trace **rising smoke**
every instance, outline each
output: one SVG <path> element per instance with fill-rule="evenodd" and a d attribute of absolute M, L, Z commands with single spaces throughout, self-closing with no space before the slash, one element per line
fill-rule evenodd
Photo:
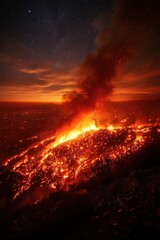
<path fill-rule="evenodd" d="M 148 32 L 148 28 L 153 25 L 156 18 L 151 17 L 158 11 L 155 11 L 156 7 L 148 1 L 144 3 L 135 1 L 117 1 L 119 2 L 110 18 L 106 17 L 105 15 L 95 22 L 95 26 L 97 31 L 96 42 L 97 47 L 95 51 L 86 57 L 79 68 L 80 81 L 78 82 L 77 89 L 64 96 L 64 104 L 71 117 L 71 119 L 76 117 L 80 114 L 95 110 L 99 105 L 103 105 L 112 93 L 114 87 L 113 83 L 114 79 L 118 77 L 120 82 L 121 75 L 123 75 L 124 70 L 131 60 L 147 48 L 151 36 Z"/>

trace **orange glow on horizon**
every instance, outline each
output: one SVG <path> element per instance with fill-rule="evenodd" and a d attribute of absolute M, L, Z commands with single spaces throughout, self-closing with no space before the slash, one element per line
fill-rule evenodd
<path fill-rule="evenodd" d="M 79 79 L 75 70 L 69 74 L 69 73 L 45 74 L 46 70 L 48 69 L 42 68 L 34 70 L 26 69 L 20 69 L 18 70 L 25 73 L 29 75 L 28 76 L 40 74 L 40 78 L 42 81 L 46 81 L 46 85 L 39 85 L 23 86 L 19 85 L 15 86 L 2 86 L 0 90 L 0 101 L 15 102 L 53 102 L 62 103 L 64 94 L 67 94 L 71 92 L 76 89 L 76 84 L 79 80 Z M 121 72 L 113 81 L 114 86 L 113 91 L 110 96 L 110 101 L 120 101 L 141 100 L 159 98 L 160 87 L 152 84 L 151 77 L 158 77 L 160 73 L 160 70 L 154 70 L 144 73 L 135 72 L 126 73 L 121 76 Z M 56 90 L 57 84 L 61 88 Z M 55 89 L 53 88 L 55 84 Z"/>
<path fill-rule="evenodd" d="M 18 91 L 14 93 L 15 94 L 4 92 L 2 93 L 0 98 L 0 102 L 42 102 L 49 103 L 53 102 L 58 103 L 62 103 L 63 101 L 63 97 L 64 93 L 62 94 L 57 95 L 53 93 L 49 93 L 44 95 L 34 92 L 27 95 L 26 94 L 25 90 L 24 93 Z M 156 86 L 155 89 L 151 89 L 152 91 L 152 92 L 134 88 L 130 89 L 130 92 L 128 89 L 116 88 L 112 94 L 109 99 L 112 101 L 121 101 L 140 100 L 157 99 L 159 98 L 158 94 L 159 90 Z M 151 93 L 155 91 L 152 90 L 155 90 L 156 95 L 155 95 Z M 73 89 L 69 90 L 72 91 L 72 90 Z"/>

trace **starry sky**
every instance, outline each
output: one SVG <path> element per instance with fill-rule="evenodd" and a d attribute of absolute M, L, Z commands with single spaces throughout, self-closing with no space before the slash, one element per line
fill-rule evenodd
<path fill-rule="evenodd" d="M 61 102 L 63 97 L 81 87 L 82 78 L 86 73 L 84 70 L 79 72 L 88 57 L 97 54 L 97 49 L 105 49 L 105 54 L 112 55 L 111 60 L 117 73 L 112 76 L 110 81 L 112 85 L 111 91 L 108 91 L 110 99 L 115 101 L 141 99 L 153 99 L 160 97 L 160 49 L 159 45 L 160 41 L 160 26 L 159 8 L 154 1 L 100 0 L 23 0 L 1 0 L 0 5 L 0 101 Z M 102 71 L 109 66 L 108 60 L 103 63 Z M 113 63 L 113 57 L 118 59 L 116 63 Z M 120 52 L 124 57 L 118 57 Z M 101 79 L 93 80 L 96 81 L 101 81 Z M 109 77 L 105 74 L 105 78 Z"/>

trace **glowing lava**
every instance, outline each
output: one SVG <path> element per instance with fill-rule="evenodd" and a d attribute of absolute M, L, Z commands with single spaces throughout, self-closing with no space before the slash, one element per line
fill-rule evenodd
<path fill-rule="evenodd" d="M 71 130 L 60 131 L 57 137 L 53 136 L 35 145 L 5 161 L 4 166 L 11 172 L 15 172 L 17 179 L 14 185 L 14 190 L 13 199 L 14 199 L 33 188 L 40 187 L 44 187 L 50 191 L 68 190 L 72 187 L 76 186 L 80 183 L 86 181 L 94 176 L 96 174 L 93 170 L 97 161 L 100 161 L 102 166 L 103 164 L 105 168 L 106 159 L 110 159 L 112 162 L 112 166 L 114 166 L 114 162 L 141 149 L 146 143 L 152 142 L 153 125 L 147 126 L 143 125 L 141 126 L 123 127 L 110 125 L 106 127 L 97 127 L 94 120 L 85 120 L 84 122 L 80 122 Z"/>

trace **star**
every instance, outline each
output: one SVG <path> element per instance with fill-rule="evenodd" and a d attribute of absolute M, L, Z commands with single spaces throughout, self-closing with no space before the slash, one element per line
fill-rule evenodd
<path fill-rule="evenodd" d="M 31 14 L 31 10 L 29 9 L 28 8 L 28 13 Z"/>

